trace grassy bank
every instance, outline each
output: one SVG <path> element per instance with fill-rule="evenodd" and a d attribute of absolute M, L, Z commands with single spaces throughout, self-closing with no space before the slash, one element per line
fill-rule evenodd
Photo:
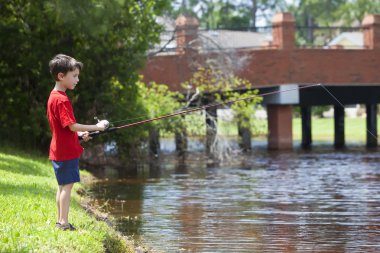
<path fill-rule="evenodd" d="M 0 148 L 0 252 L 133 252 L 133 245 L 120 236 L 111 228 L 103 222 L 97 220 L 86 212 L 80 205 L 80 196 L 75 192 L 82 186 L 78 183 L 74 188 L 70 212 L 70 222 L 77 227 L 78 231 L 62 231 L 55 228 L 56 216 L 55 194 L 57 185 L 51 165 L 47 158 L 39 155 L 32 155 L 10 149 Z"/>

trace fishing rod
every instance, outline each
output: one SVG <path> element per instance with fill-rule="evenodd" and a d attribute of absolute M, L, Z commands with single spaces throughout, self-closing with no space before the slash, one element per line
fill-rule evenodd
<path fill-rule="evenodd" d="M 223 105 L 226 105 L 238 102 L 252 99 L 257 97 L 260 96 L 262 97 L 275 94 L 286 92 L 302 89 L 310 88 L 312 87 L 321 86 L 320 82 L 319 84 L 314 84 L 290 89 L 286 90 L 282 90 L 274 91 L 256 95 L 251 96 L 234 100 L 227 101 L 223 102 L 212 103 L 207 105 L 197 107 L 164 115 L 157 117 L 135 122 L 115 127 L 110 127 L 103 131 L 98 131 L 90 132 L 87 136 L 94 137 L 98 135 L 113 132 L 122 129 L 134 126 L 143 124 L 154 121 L 185 114 L 197 111 L 206 109 L 211 107 L 215 107 Z M 78 139 L 83 139 L 81 135 Z"/>

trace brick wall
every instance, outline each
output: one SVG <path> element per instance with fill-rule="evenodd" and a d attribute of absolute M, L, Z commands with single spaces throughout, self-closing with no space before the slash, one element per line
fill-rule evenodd
<path fill-rule="evenodd" d="M 246 78 L 256 87 L 277 85 L 291 83 L 320 83 L 342 85 L 359 84 L 380 84 L 380 45 L 380 15 L 369 15 L 363 20 L 364 36 L 364 44 L 368 49 L 357 50 L 333 49 L 302 49 L 294 47 L 294 29 L 290 28 L 294 25 L 294 19 L 288 14 L 280 13 L 273 18 L 273 44 L 278 49 L 242 50 L 235 53 L 240 57 L 248 57 L 244 67 L 237 71 L 236 75 Z M 145 67 L 141 72 L 146 82 L 154 81 L 160 83 L 167 84 L 171 90 L 181 90 L 180 83 L 189 79 L 195 69 L 193 62 L 202 62 L 207 56 L 191 52 L 181 51 L 174 55 L 163 55 L 154 57 L 148 60 Z M 187 47 L 179 43 L 188 43 L 183 37 L 176 41 L 180 46 Z M 199 29 L 196 25 L 192 25 L 193 29 Z M 180 22 L 187 22 L 182 17 Z M 194 24 L 194 19 L 188 21 Z"/>

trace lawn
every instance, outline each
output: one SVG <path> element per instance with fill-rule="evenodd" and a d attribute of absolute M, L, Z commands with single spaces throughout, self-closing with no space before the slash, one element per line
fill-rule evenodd
<path fill-rule="evenodd" d="M 312 118 L 312 135 L 313 141 L 329 141 L 333 142 L 334 138 L 334 120 L 331 118 Z M 351 118 L 345 117 L 345 137 L 346 141 L 359 142 L 365 142 L 366 138 L 366 118 Z M 296 140 L 300 140 L 302 135 L 301 126 L 301 119 L 296 117 L 293 121 L 293 138 Z"/>
<path fill-rule="evenodd" d="M 313 141 L 329 141 L 333 142 L 334 138 L 334 118 L 312 118 L 312 135 Z M 345 137 L 347 141 L 360 142 L 365 142 L 366 138 L 366 118 L 351 118 L 345 117 Z M 221 134 L 226 135 L 237 135 L 237 129 L 236 124 L 227 121 L 219 120 L 218 123 L 218 130 Z M 267 136 L 267 120 L 256 120 L 255 127 L 252 132 L 256 135 L 261 136 Z M 293 140 L 301 140 L 302 133 L 301 128 L 301 118 L 293 118 Z M 378 133 L 380 130 L 380 124 L 378 124 Z"/>
<path fill-rule="evenodd" d="M 77 183 L 74 189 L 70 212 L 70 221 L 77 227 L 78 231 L 62 231 L 55 228 L 56 216 L 55 194 L 56 190 L 56 180 L 50 162 L 44 157 L 29 154 L 2 147 L 0 153 L 0 252 L 116 252 L 133 252 L 132 243 L 126 241 L 117 235 L 117 233 L 103 222 L 97 220 L 86 212 L 80 205 L 80 196 L 75 192 L 81 185 Z"/>
<path fill-rule="evenodd" d="M 322 118 L 312 117 L 312 138 L 313 142 L 329 142 L 333 143 L 334 139 L 334 118 Z M 366 118 L 353 118 L 345 117 L 345 138 L 347 142 L 361 143 L 365 143 L 366 139 Z M 206 132 L 205 129 L 205 120 L 203 115 L 193 113 L 186 116 L 187 126 L 187 131 L 189 136 L 204 136 Z M 217 122 L 218 128 L 218 133 L 225 136 L 237 136 L 238 131 L 237 124 L 230 120 L 225 118 L 219 117 Z M 268 132 L 267 127 L 267 119 L 261 119 L 259 120 L 254 120 L 255 124 L 252 129 L 253 139 L 257 138 L 260 139 L 266 138 Z M 302 136 L 301 125 L 301 118 L 293 118 L 293 140 L 300 141 Z M 167 137 L 173 137 L 173 133 L 167 133 L 163 132 L 160 136 Z M 378 132 L 380 132 L 380 124 L 378 124 Z"/>

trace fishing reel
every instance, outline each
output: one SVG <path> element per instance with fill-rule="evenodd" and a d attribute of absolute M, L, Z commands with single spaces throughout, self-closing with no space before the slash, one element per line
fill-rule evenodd
<path fill-rule="evenodd" d="M 110 125 L 109 121 L 105 120 L 101 120 L 97 117 L 95 115 L 94 119 L 98 121 L 97 125 L 100 124 L 104 126 L 105 128 L 105 130 L 103 131 L 97 131 L 89 132 L 88 136 L 92 137 L 92 138 L 98 135 L 106 133 L 111 132 L 117 129 L 118 128 L 113 127 L 110 127 Z M 79 140 L 82 140 L 83 138 L 82 136 L 78 136 Z"/>
<path fill-rule="evenodd" d="M 97 126 L 99 124 L 104 125 L 105 129 L 105 130 L 109 128 L 110 124 L 109 121 L 105 120 L 101 120 L 96 116 L 93 118 L 98 121 L 98 122 Z"/>

